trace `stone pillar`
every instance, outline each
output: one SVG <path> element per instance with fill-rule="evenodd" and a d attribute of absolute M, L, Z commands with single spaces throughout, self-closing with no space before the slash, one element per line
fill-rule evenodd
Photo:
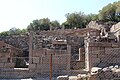
<path fill-rule="evenodd" d="M 64 24 L 62 27 L 62 30 L 66 29 L 65 28 Z"/>
<path fill-rule="evenodd" d="M 67 45 L 67 54 L 71 54 L 71 45 Z"/>
<path fill-rule="evenodd" d="M 67 70 L 70 70 L 70 66 L 71 58 L 71 45 L 67 45 L 67 56 L 66 54 L 67 58 Z"/>
<path fill-rule="evenodd" d="M 52 31 L 52 25 L 50 23 L 50 31 Z"/>
<path fill-rule="evenodd" d="M 29 34 L 29 63 L 33 62 L 32 61 L 32 60 L 33 54 L 32 56 L 33 52 L 33 34 L 32 30 Z"/>
<path fill-rule="evenodd" d="M 90 42 L 86 43 L 85 52 L 85 62 L 86 70 L 90 71 L 91 69 L 91 46 L 90 48 L 89 43 Z"/>
<path fill-rule="evenodd" d="M 84 52 L 84 48 L 79 48 L 79 61 L 84 61 L 85 60 L 84 57 L 85 59 Z"/>

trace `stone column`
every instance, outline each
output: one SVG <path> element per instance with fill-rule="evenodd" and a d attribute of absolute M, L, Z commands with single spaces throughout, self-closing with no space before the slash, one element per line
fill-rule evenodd
<path fill-rule="evenodd" d="M 52 25 L 50 23 L 50 31 L 52 31 Z"/>
<path fill-rule="evenodd" d="M 67 45 L 67 56 L 66 54 L 67 58 L 67 70 L 70 70 L 70 66 L 71 58 L 71 45 Z"/>
<path fill-rule="evenodd" d="M 29 63 L 33 62 L 32 61 L 32 59 L 33 55 L 32 57 L 33 51 L 33 34 L 32 30 L 29 34 Z"/>
<path fill-rule="evenodd" d="M 85 52 L 85 62 L 86 70 L 90 71 L 91 69 L 91 46 L 90 48 L 89 43 L 90 42 L 86 43 Z"/>
<path fill-rule="evenodd" d="M 67 45 L 67 54 L 71 54 L 71 45 Z"/>

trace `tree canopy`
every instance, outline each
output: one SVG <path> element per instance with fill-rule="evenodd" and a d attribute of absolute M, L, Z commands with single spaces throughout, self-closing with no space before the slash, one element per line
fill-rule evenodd
<path fill-rule="evenodd" d="M 116 2 L 112 3 L 114 4 L 109 4 L 102 8 L 102 10 L 100 10 L 98 16 L 100 21 L 101 20 L 106 22 L 110 21 L 115 22 L 119 22 L 120 20 L 120 1 Z"/>
<path fill-rule="evenodd" d="M 54 21 L 50 21 L 50 19 L 46 18 L 42 18 L 44 19 L 35 20 L 34 19 L 32 23 L 30 23 L 30 24 L 27 28 L 28 31 L 33 30 L 31 31 L 43 30 L 47 30 L 45 31 L 50 30 L 50 27 L 55 27 L 53 28 L 58 27 L 60 27 L 60 23 L 56 20 Z"/>
<path fill-rule="evenodd" d="M 45 18 L 33 20 L 28 26 L 27 29 L 25 29 L 21 30 L 14 27 L 9 30 L 10 31 L 5 31 L 0 33 L 0 36 L 18 35 L 19 35 L 28 31 L 32 31 L 30 30 L 35 31 L 39 30 L 43 31 L 41 30 L 47 30 L 45 31 L 52 29 L 52 30 L 59 29 L 62 27 L 60 26 L 64 26 L 65 29 L 83 28 L 85 28 L 88 23 L 93 20 L 101 21 L 110 23 L 113 22 L 113 23 L 116 22 L 120 22 L 120 1 L 116 1 L 118 2 L 115 2 L 111 4 L 109 4 L 105 6 L 100 10 L 98 14 L 84 14 L 86 13 L 79 11 L 81 12 L 77 12 L 69 13 L 65 14 L 66 19 L 67 20 L 60 25 L 60 23 L 56 20 L 52 21 L 51 22 L 49 18 Z"/>
<path fill-rule="evenodd" d="M 85 28 L 88 23 L 92 20 L 97 20 L 97 15 L 93 14 L 90 14 L 86 15 L 82 12 L 76 12 L 72 13 L 68 13 L 65 15 L 67 19 L 62 25 L 67 29 L 76 28 Z"/>
<path fill-rule="evenodd" d="M 12 28 L 8 31 L 1 32 L 0 35 L 1 36 L 5 37 L 8 36 L 14 35 L 18 35 L 28 32 L 26 31 L 28 30 L 24 29 L 21 30 L 14 27 Z"/>

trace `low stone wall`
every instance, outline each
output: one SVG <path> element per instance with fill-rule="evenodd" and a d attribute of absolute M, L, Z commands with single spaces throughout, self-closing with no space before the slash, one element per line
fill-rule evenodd
<path fill-rule="evenodd" d="M 30 70 L 34 72 L 35 70 L 37 73 L 44 74 L 49 74 L 50 70 L 50 55 L 46 55 L 48 56 L 34 57 L 29 59 L 31 60 L 28 62 L 30 62 L 29 67 Z M 63 70 L 70 70 L 70 55 L 53 55 L 52 58 L 52 66 L 53 70 L 52 68 L 53 73 L 59 74 L 57 73 Z"/>
<path fill-rule="evenodd" d="M 30 73 L 28 68 L 23 68 L 25 69 L 19 68 L 20 69 L 10 68 L 0 68 L 0 79 L 7 79 L 20 78 L 27 78 L 32 77 L 32 74 Z"/>
<path fill-rule="evenodd" d="M 94 67 L 102 67 L 100 68 L 106 67 L 112 65 L 120 65 L 120 61 L 119 63 L 120 59 L 120 48 L 118 47 L 118 43 L 110 43 L 102 42 L 104 43 L 100 42 L 93 42 L 92 44 L 92 42 L 88 44 L 88 48 L 86 49 L 88 49 L 88 53 L 86 55 L 87 60 L 88 58 L 88 63 L 90 63 L 85 65 L 89 65 L 89 68 Z"/>

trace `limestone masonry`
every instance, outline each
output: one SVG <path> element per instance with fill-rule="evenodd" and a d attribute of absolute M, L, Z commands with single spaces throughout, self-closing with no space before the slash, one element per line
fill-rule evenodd
<path fill-rule="evenodd" d="M 114 25 L 110 25 L 103 23 L 105 24 L 95 21 L 91 21 L 87 26 L 87 28 L 81 29 L 65 29 L 55 30 L 31 32 L 28 33 L 20 36 L 15 36 L 4 38 L 5 37 L 0 37 L 0 64 L 0 68 L 1 72 L 0 75 L 4 75 L 2 74 L 8 75 L 7 71 L 6 70 L 5 74 L 3 70 L 7 69 L 11 74 L 19 73 L 22 77 L 32 77 L 36 75 L 41 75 L 45 74 L 49 75 L 51 69 L 50 65 L 51 59 L 51 54 L 52 56 L 52 75 L 68 75 L 70 76 L 59 76 L 57 80 L 82 80 L 86 79 L 91 80 L 107 80 L 114 79 L 119 80 L 120 76 L 120 68 L 119 70 L 120 62 L 120 22 Z M 18 67 L 22 66 L 22 68 L 28 66 L 28 68 L 24 70 L 15 70 L 14 68 Z M 26 76 L 21 73 L 27 73 L 27 75 Z M 16 63 L 18 63 L 19 61 L 20 65 Z"/>

